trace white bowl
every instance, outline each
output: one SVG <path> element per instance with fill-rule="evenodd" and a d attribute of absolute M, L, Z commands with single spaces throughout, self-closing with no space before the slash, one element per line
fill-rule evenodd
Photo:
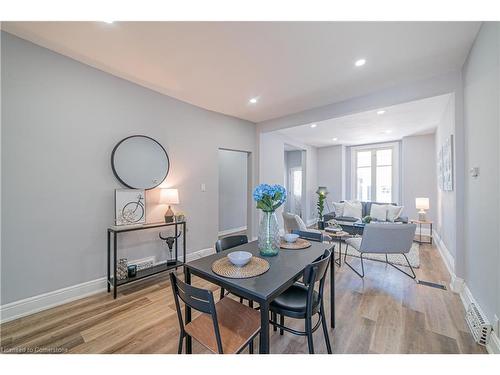
<path fill-rule="evenodd" d="M 245 265 L 249 262 L 253 255 L 249 252 L 243 251 L 236 251 L 228 254 L 227 256 L 232 264 L 238 267 L 241 267 Z"/>
<path fill-rule="evenodd" d="M 295 234 L 288 233 L 284 235 L 284 237 L 285 241 L 289 243 L 294 243 L 299 237 L 299 235 Z"/>

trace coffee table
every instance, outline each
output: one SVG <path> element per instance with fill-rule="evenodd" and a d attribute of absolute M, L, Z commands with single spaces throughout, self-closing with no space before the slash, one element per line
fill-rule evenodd
<path fill-rule="evenodd" d="M 366 224 L 360 220 L 355 222 L 345 221 L 337 221 L 338 224 L 342 227 L 343 231 L 344 231 L 351 235 L 362 235 L 363 233 L 364 228 Z"/>

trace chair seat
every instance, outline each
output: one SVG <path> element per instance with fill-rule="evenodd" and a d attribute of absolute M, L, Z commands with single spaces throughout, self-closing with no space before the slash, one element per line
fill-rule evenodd
<path fill-rule="evenodd" d="M 260 331 L 260 313 L 255 310 L 226 297 L 216 303 L 217 318 L 220 332 L 223 350 L 224 354 L 237 354 L 250 340 L 254 336 Z M 217 345 L 213 323 L 211 316 L 207 314 L 202 314 L 196 318 L 185 326 L 185 331 L 213 353 L 218 353 Z"/>
<path fill-rule="evenodd" d="M 302 316 L 306 314 L 307 296 L 307 287 L 299 283 L 295 283 L 271 302 L 270 307 L 271 311 L 286 315 Z M 317 311 L 319 303 L 319 298 L 318 293 L 314 290 L 313 297 L 313 314 Z M 286 314 L 286 312 L 290 312 L 293 314 Z"/>

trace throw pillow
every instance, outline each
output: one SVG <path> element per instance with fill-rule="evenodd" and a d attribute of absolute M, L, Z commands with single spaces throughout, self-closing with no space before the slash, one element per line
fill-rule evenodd
<path fill-rule="evenodd" d="M 370 217 L 375 220 L 380 221 L 387 221 L 388 206 L 387 205 L 373 204 L 371 206 L 370 213 Z"/>
<path fill-rule="evenodd" d="M 361 219 L 362 215 L 362 206 L 361 202 L 357 201 L 347 201 L 345 202 L 344 211 L 344 216 L 347 217 L 351 217 L 359 219 Z"/>
<path fill-rule="evenodd" d="M 387 213 L 387 219 L 388 221 L 393 222 L 398 218 L 399 218 L 403 210 L 404 206 L 398 206 L 388 205 L 387 208 L 388 208 Z"/>
<path fill-rule="evenodd" d="M 336 217 L 340 217 L 344 216 L 344 209 L 345 203 L 343 202 L 341 203 L 333 202 L 334 209 L 335 215 Z"/>

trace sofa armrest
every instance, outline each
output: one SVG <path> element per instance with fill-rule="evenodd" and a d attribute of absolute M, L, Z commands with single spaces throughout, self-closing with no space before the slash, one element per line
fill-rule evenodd
<path fill-rule="evenodd" d="M 401 222 L 405 224 L 409 223 L 408 222 L 408 217 L 406 216 L 402 216 L 398 217 L 395 221 L 396 222 Z"/>

